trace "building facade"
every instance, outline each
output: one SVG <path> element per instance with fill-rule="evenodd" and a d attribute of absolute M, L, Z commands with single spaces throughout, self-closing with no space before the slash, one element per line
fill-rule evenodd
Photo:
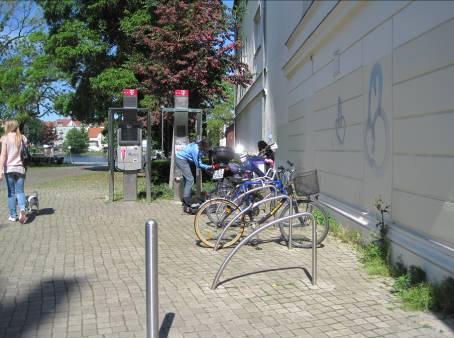
<path fill-rule="evenodd" d="M 105 129 L 102 127 L 89 127 L 87 131 L 88 135 L 89 141 L 88 151 L 99 151 L 103 150 L 103 138 L 102 131 Z"/>
<path fill-rule="evenodd" d="M 236 88 L 235 141 L 255 152 L 258 139 L 272 139 L 280 145 L 275 158 L 282 163 L 288 159 L 295 162 L 300 171 L 318 169 L 321 192 L 320 199 L 340 222 L 358 227 L 366 232 L 376 229 L 376 210 L 374 203 L 379 196 L 391 207 L 389 236 L 394 259 L 420 266 L 435 280 L 454 275 L 454 131 L 454 43 L 454 2 L 448 1 L 237 1 L 234 5 L 245 7 L 241 31 L 237 33 L 243 41 L 242 58 L 250 67 L 255 81 L 247 88 Z"/>
<path fill-rule="evenodd" d="M 55 143 L 57 145 L 62 145 L 65 140 L 67 132 L 74 128 L 79 129 L 83 128 L 82 127 L 81 122 L 76 120 L 73 120 L 69 118 L 66 118 L 62 119 L 58 119 L 54 122 L 57 136 L 57 139 Z"/>

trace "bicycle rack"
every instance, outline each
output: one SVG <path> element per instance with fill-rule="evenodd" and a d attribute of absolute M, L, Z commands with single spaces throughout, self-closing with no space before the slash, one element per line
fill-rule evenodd
<path fill-rule="evenodd" d="M 316 235 L 317 227 L 314 216 L 310 213 L 306 212 L 303 212 L 284 217 L 273 221 L 268 223 L 257 229 L 250 234 L 246 237 L 230 252 L 221 265 L 212 283 L 211 288 L 213 291 L 218 286 L 219 280 L 222 273 L 232 258 L 241 247 L 249 241 L 252 237 L 271 226 L 277 223 L 288 220 L 290 222 L 291 219 L 299 217 L 310 217 L 312 224 L 312 285 L 316 286 L 317 280 L 317 239 Z"/>
<path fill-rule="evenodd" d="M 269 184 L 265 185 L 265 182 L 261 181 L 262 185 L 258 187 L 254 188 L 251 189 L 244 192 L 235 198 L 232 202 L 236 204 L 244 197 L 254 192 L 262 190 L 269 189 L 269 188 L 273 190 L 275 195 L 277 194 L 277 188 L 275 185 Z"/>
<path fill-rule="evenodd" d="M 218 248 L 220 241 L 223 237 L 228 228 L 239 218 L 251 209 L 256 207 L 264 203 L 271 201 L 285 199 L 289 201 L 290 208 L 289 215 L 293 215 L 293 206 L 292 199 L 287 195 L 277 195 L 273 197 L 269 197 L 252 204 L 248 206 L 244 209 L 237 215 L 226 225 L 218 238 L 214 247 L 215 252 Z M 270 186 L 265 186 L 252 189 L 243 194 L 245 196 L 256 191 L 262 190 L 270 188 L 273 188 L 276 195 L 277 190 L 275 186 L 269 185 Z M 289 224 L 289 235 L 288 248 L 291 249 L 292 235 L 292 223 L 290 219 Z"/>

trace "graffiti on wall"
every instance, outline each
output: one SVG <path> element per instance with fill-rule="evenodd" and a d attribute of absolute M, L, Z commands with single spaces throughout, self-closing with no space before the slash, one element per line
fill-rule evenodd
<path fill-rule="evenodd" d="M 345 118 L 342 113 L 342 104 L 341 99 L 342 98 L 338 97 L 337 113 L 336 124 L 335 123 L 336 134 L 339 144 L 343 144 L 345 139 L 346 131 L 346 122 Z"/>
<path fill-rule="evenodd" d="M 373 67 L 370 76 L 368 98 L 368 109 L 364 137 L 366 158 L 369 166 L 375 170 L 377 174 L 383 174 L 388 154 L 389 142 L 389 124 L 387 116 L 382 106 L 383 92 L 383 72 L 380 64 L 376 63 Z"/>

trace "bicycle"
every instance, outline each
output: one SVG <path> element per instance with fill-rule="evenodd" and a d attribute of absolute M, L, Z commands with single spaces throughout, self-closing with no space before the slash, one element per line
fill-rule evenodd
<path fill-rule="evenodd" d="M 307 212 L 314 214 L 317 222 L 317 246 L 325 239 L 329 230 L 329 218 L 327 213 L 317 201 L 310 197 L 318 193 L 318 183 L 316 171 L 302 174 L 291 179 L 295 171 L 292 163 L 288 161 L 292 169 L 279 168 L 279 173 L 282 179 L 289 181 L 279 189 L 280 194 L 291 197 L 294 213 Z M 201 242 L 208 247 L 214 247 L 225 227 L 243 210 L 255 202 L 252 198 L 242 199 L 233 201 L 223 198 L 216 198 L 203 203 L 194 218 L 194 226 L 196 235 Z M 253 219 L 259 215 L 257 208 L 253 208 L 231 224 L 222 237 L 223 242 L 221 246 L 225 248 L 233 245 L 240 239 L 247 225 L 260 225 L 264 223 L 271 217 L 275 216 L 280 211 L 278 218 L 282 218 L 288 215 L 290 205 L 287 198 L 281 198 L 276 204 L 272 204 L 269 211 L 257 220 Z M 292 246 L 307 248 L 312 247 L 310 220 L 309 217 L 298 217 L 296 223 L 292 223 Z M 280 232 L 283 239 L 288 242 L 289 223 L 282 221 L 279 225 Z M 304 197 L 297 196 L 304 195 Z"/>

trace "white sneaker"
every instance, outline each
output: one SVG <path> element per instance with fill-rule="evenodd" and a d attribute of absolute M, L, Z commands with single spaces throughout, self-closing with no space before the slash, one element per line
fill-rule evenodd
<path fill-rule="evenodd" d="M 20 212 L 19 221 L 19 222 L 23 224 L 25 223 L 27 219 L 26 212 L 23 208 Z"/>
<path fill-rule="evenodd" d="M 17 220 L 17 218 L 15 217 L 11 217 L 11 216 L 7 219 L 12 222 L 16 222 Z"/>

